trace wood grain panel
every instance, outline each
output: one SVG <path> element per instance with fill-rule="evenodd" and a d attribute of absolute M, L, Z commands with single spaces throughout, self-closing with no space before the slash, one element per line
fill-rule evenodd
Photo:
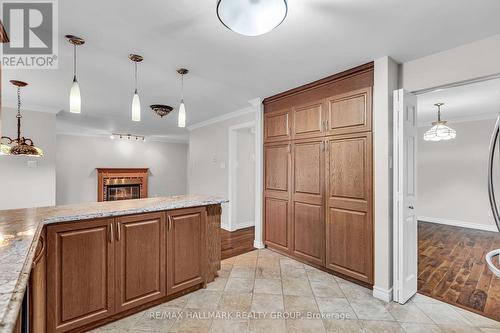
<path fill-rule="evenodd" d="M 294 107 L 292 109 L 293 119 L 294 119 L 293 123 L 292 138 L 296 139 L 322 136 L 324 132 L 324 112 L 323 99 L 321 101 Z"/>
<path fill-rule="evenodd" d="M 47 288 L 47 303 L 51 305 L 47 307 L 47 331 L 52 332 L 63 332 L 109 316 L 114 313 L 114 248 L 110 234 L 112 219 L 103 219 L 84 223 L 80 229 L 75 225 L 69 224 L 49 226 L 47 230 L 48 243 L 47 272 L 48 279 Z"/>
<path fill-rule="evenodd" d="M 167 212 L 167 249 L 167 294 L 169 295 L 190 287 L 204 282 L 203 277 L 206 264 L 203 259 L 206 255 L 205 243 L 206 237 L 205 208 L 193 208 L 191 209 L 183 209 Z"/>
<path fill-rule="evenodd" d="M 290 109 L 285 109 L 283 110 L 278 110 L 274 112 L 269 112 L 264 115 L 264 142 L 270 142 L 287 140 L 291 138 L 290 127 L 291 129 L 290 116 Z"/>
<path fill-rule="evenodd" d="M 47 315 L 46 308 L 46 288 L 47 280 L 46 276 L 47 272 L 47 246 L 46 229 L 44 228 L 41 233 L 39 241 L 36 248 L 31 271 L 29 283 L 29 332 L 34 333 L 42 333 L 46 332 L 46 319 Z"/>
<path fill-rule="evenodd" d="M 265 171 L 265 191 L 270 191 L 281 192 L 286 195 L 289 190 L 290 160 L 290 146 L 287 142 L 286 144 L 273 145 L 264 147 Z"/>
<path fill-rule="evenodd" d="M 273 198 L 265 198 L 264 212 L 265 222 L 265 238 L 266 244 L 278 247 L 284 250 L 288 250 L 288 241 L 289 221 L 288 217 L 289 213 L 288 200 L 277 199 Z"/>
<path fill-rule="evenodd" d="M 326 231 L 326 267 L 365 282 L 371 282 L 372 278 L 371 274 L 372 270 L 372 228 L 371 221 L 369 221 L 366 213 L 362 212 L 356 212 L 333 208 L 330 208 Z"/>
<path fill-rule="evenodd" d="M 295 142 L 293 149 L 293 163 L 294 195 L 301 193 L 322 196 L 323 186 L 323 159 L 324 141 L 306 141 L 304 142 Z"/>
<path fill-rule="evenodd" d="M 293 254 L 309 262 L 313 262 L 320 265 L 324 265 L 325 251 L 325 240 L 324 206 L 298 202 L 294 202 L 294 221 L 293 225 L 294 229 L 294 233 Z"/>
<path fill-rule="evenodd" d="M 115 222 L 117 227 L 115 247 L 116 261 L 116 311 L 123 311 L 160 298 L 165 295 L 165 242 L 165 220 L 164 213 L 153 213 L 149 214 L 141 214 L 117 218 Z"/>
<path fill-rule="evenodd" d="M 371 129 L 371 120 L 372 116 L 371 107 L 371 87 L 365 88 L 334 96 L 327 98 L 327 135 L 333 135 L 359 132 L 370 131 Z"/>

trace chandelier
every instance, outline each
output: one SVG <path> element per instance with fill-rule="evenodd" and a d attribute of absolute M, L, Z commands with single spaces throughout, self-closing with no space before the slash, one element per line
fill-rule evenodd
<path fill-rule="evenodd" d="M 456 131 L 446 125 L 447 121 L 441 120 L 441 107 L 445 103 L 437 103 L 433 104 L 438 108 L 438 117 L 436 122 L 432 122 L 433 127 L 427 131 L 424 135 L 424 141 L 433 141 L 437 142 L 437 141 L 454 139 L 456 136 Z"/>
<path fill-rule="evenodd" d="M 35 146 L 32 139 L 21 136 L 21 121 L 22 117 L 20 107 L 21 109 L 21 100 L 20 93 L 21 87 L 24 87 L 28 85 L 26 82 L 14 80 L 9 81 L 17 88 L 17 116 L 16 114 L 17 121 L 17 138 L 12 138 L 4 136 L 0 137 L 0 155 L 10 155 L 21 156 L 23 155 L 39 157 L 43 156 L 43 151 L 39 148 Z"/>

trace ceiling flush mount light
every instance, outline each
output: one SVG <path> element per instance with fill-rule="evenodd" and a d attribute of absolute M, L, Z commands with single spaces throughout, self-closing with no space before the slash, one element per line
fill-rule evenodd
<path fill-rule="evenodd" d="M 139 55 L 134 54 L 130 54 L 129 59 L 134 62 L 134 75 L 135 89 L 133 98 L 132 103 L 132 121 L 141 121 L 141 110 L 140 99 L 138 94 L 137 83 L 137 65 L 138 63 L 143 61 L 143 57 Z"/>
<path fill-rule="evenodd" d="M 0 154 L 5 155 L 9 155 L 20 156 L 25 155 L 39 157 L 43 156 L 43 151 L 39 148 L 34 145 L 32 139 L 26 138 L 21 136 L 21 121 L 22 117 L 21 112 L 21 100 L 20 93 L 21 87 L 24 87 L 28 85 L 26 82 L 14 80 L 9 81 L 17 88 L 17 96 L 18 100 L 17 107 L 17 138 L 13 139 L 5 136 L 1 137 L 0 142 L 3 141 L 7 144 L 1 144 L 0 150 Z"/>
<path fill-rule="evenodd" d="M 179 106 L 178 123 L 178 127 L 183 128 L 186 126 L 186 113 L 185 106 L 183 98 L 183 81 L 184 75 L 188 74 L 189 72 L 190 71 L 184 68 L 179 68 L 181 69 L 177 69 L 177 73 L 181 75 L 181 101 Z"/>
<path fill-rule="evenodd" d="M 69 35 L 64 36 L 67 38 L 69 43 L 73 45 L 73 58 L 74 62 L 73 71 L 74 76 L 72 86 L 70 92 L 70 113 L 81 113 L 81 98 L 79 85 L 77 79 L 77 46 L 83 45 L 86 41 L 84 39 L 76 36 Z"/>
<path fill-rule="evenodd" d="M 456 136 L 456 131 L 446 125 L 447 122 L 441 120 L 441 107 L 445 103 L 437 103 L 433 104 L 438 108 L 438 116 L 437 121 L 432 123 L 433 127 L 424 134 L 424 141 L 437 141 L 454 139 Z"/>
<path fill-rule="evenodd" d="M 142 142 L 146 141 L 146 140 L 145 136 L 140 135 L 126 134 L 114 133 L 110 135 L 110 139 L 114 140 L 115 139 L 120 139 L 132 141 L 142 141 Z"/>
<path fill-rule="evenodd" d="M 154 105 L 150 105 L 150 108 L 158 115 L 162 118 L 170 113 L 173 109 L 171 106 L 158 104 L 152 104 Z"/>
<path fill-rule="evenodd" d="M 288 9 L 287 0 L 218 0 L 217 5 L 217 15 L 222 24 L 231 30 L 242 35 L 249 36 L 258 36 L 269 32 L 281 24 L 286 17 Z"/>

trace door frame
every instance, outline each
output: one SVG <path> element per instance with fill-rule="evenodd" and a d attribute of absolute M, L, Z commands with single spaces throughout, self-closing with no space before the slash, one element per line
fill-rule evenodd
<path fill-rule="evenodd" d="M 257 140 L 258 134 L 256 128 L 256 121 L 249 121 L 229 127 L 228 132 L 228 211 L 228 224 L 220 226 L 224 229 L 231 232 L 242 228 L 233 222 L 233 214 L 237 209 L 237 202 L 236 189 L 237 183 L 235 179 L 236 178 L 237 140 L 237 131 L 245 128 L 254 129 L 255 142 L 254 147 L 254 168 L 255 182 L 256 184 L 260 182 L 259 173 L 260 163 L 260 159 L 257 158 Z M 245 227 L 255 226 L 259 222 L 256 214 L 252 225 L 244 226 Z M 254 190 L 256 195 L 258 190 L 256 187 Z M 255 201 L 255 206 L 257 206 L 257 201 Z M 259 165 L 256 165 L 258 161 Z"/>

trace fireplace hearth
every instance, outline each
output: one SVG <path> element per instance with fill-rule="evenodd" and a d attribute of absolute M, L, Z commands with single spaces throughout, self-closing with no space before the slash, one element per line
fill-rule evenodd
<path fill-rule="evenodd" d="M 145 198 L 147 197 L 148 173 L 148 168 L 97 168 L 98 187 L 98 194 L 97 192 L 98 201 L 112 201 Z"/>

